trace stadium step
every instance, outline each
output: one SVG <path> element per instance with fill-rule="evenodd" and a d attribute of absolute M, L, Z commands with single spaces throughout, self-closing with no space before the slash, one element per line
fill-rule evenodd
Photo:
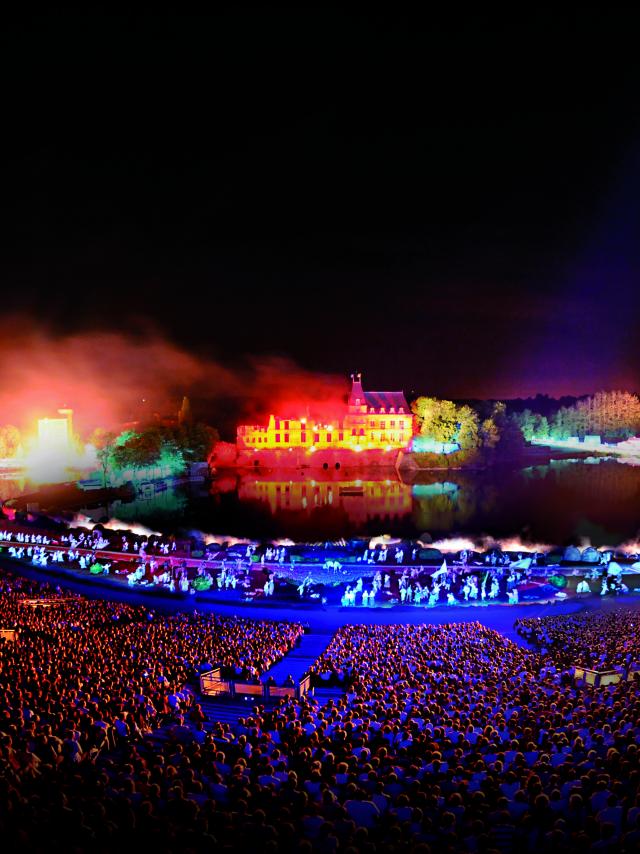
<path fill-rule="evenodd" d="M 337 687 L 318 687 L 313 689 L 313 695 L 315 699 L 317 699 L 320 704 L 324 704 L 330 699 L 337 700 L 341 699 L 344 694 L 344 689 L 336 686 Z"/>
<path fill-rule="evenodd" d="M 203 710 L 209 719 L 205 724 L 205 730 L 209 731 L 218 722 L 225 724 L 235 725 L 240 717 L 246 717 L 252 714 L 253 710 L 256 705 L 264 705 L 264 700 L 253 698 L 247 701 L 229 700 L 221 699 L 217 700 L 201 697 L 200 701 Z"/>
<path fill-rule="evenodd" d="M 267 671 L 262 680 L 271 677 L 275 680 L 275 685 L 282 685 L 287 677 L 291 675 L 296 683 L 300 681 L 305 674 L 327 647 L 331 638 L 331 634 L 312 632 L 303 635 L 298 645 Z"/>

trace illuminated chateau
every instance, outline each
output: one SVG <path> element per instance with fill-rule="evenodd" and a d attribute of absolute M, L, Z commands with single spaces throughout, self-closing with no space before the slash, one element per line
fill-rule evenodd
<path fill-rule="evenodd" d="M 298 419 L 285 418 L 274 414 L 270 415 L 267 425 L 240 425 L 237 431 L 237 451 L 246 459 L 250 457 L 259 461 L 258 452 L 294 452 L 297 461 L 301 452 L 306 456 L 321 452 L 324 460 L 328 454 L 333 458 L 338 451 L 365 452 L 370 451 L 393 453 L 408 446 L 412 437 L 412 416 L 403 392 L 363 391 L 361 374 L 352 375 L 352 388 L 343 413 L 328 421 L 316 421 L 302 417 Z"/>

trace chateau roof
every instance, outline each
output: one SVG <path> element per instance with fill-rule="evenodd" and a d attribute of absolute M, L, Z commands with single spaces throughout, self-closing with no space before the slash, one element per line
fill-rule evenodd
<path fill-rule="evenodd" d="M 409 409 L 407 402 L 402 391 L 364 391 L 362 387 L 360 374 L 352 375 L 352 387 L 349 399 L 349 406 L 365 405 L 369 408 L 390 410 L 392 407 L 397 411 L 402 408 L 408 413 Z M 361 401 L 360 405 L 357 401 Z"/>
<path fill-rule="evenodd" d="M 409 413 L 409 409 L 406 400 L 402 391 L 368 391 L 364 393 L 364 397 L 367 407 L 372 407 L 376 409 L 382 408 L 388 410 L 393 408 L 397 411 L 402 408 Z"/>

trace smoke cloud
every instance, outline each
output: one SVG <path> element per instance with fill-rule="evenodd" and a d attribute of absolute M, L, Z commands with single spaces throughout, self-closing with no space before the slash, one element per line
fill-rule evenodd
<path fill-rule="evenodd" d="M 202 358 L 168 341 L 157 331 L 143 332 L 139 336 L 110 332 L 57 335 L 41 327 L 34 327 L 31 317 L 4 317 L 0 325 L 0 423 L 12 423 L 24 430 L 32 427 L 36 418 L 54 415 L 59 407 L 72 407 L 76 428 L 84 437 L 97 426 L 115 430 L 125 422 L 159 414 L 176 413 L 184 394 L 209 402 L 224 398 L 238 400 L 238 417 L 254 419 L 263 418 L 271 412 L 291 416 L 309 411 L 319 417 L 342 405 L 347 388 L 344 378 L 314 374 L 285 359 L 248 357 L 242 365 L 229 366 L 212 359 Z"/>

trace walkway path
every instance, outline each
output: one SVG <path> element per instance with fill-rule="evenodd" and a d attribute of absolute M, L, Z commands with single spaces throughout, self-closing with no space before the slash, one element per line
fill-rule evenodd
<path fill-rule="evenodd" d="M 276 686 L 281 686 L 290 674 L 296 684 L 300 681 L 310 667 L 324 651 L 330 642 L 333 631 L 317 632 L 305 633 L 302 637 L 300 643 L 267 671 L 262 678 L 263 682 L 270 677 L 274 678 Z"/>

